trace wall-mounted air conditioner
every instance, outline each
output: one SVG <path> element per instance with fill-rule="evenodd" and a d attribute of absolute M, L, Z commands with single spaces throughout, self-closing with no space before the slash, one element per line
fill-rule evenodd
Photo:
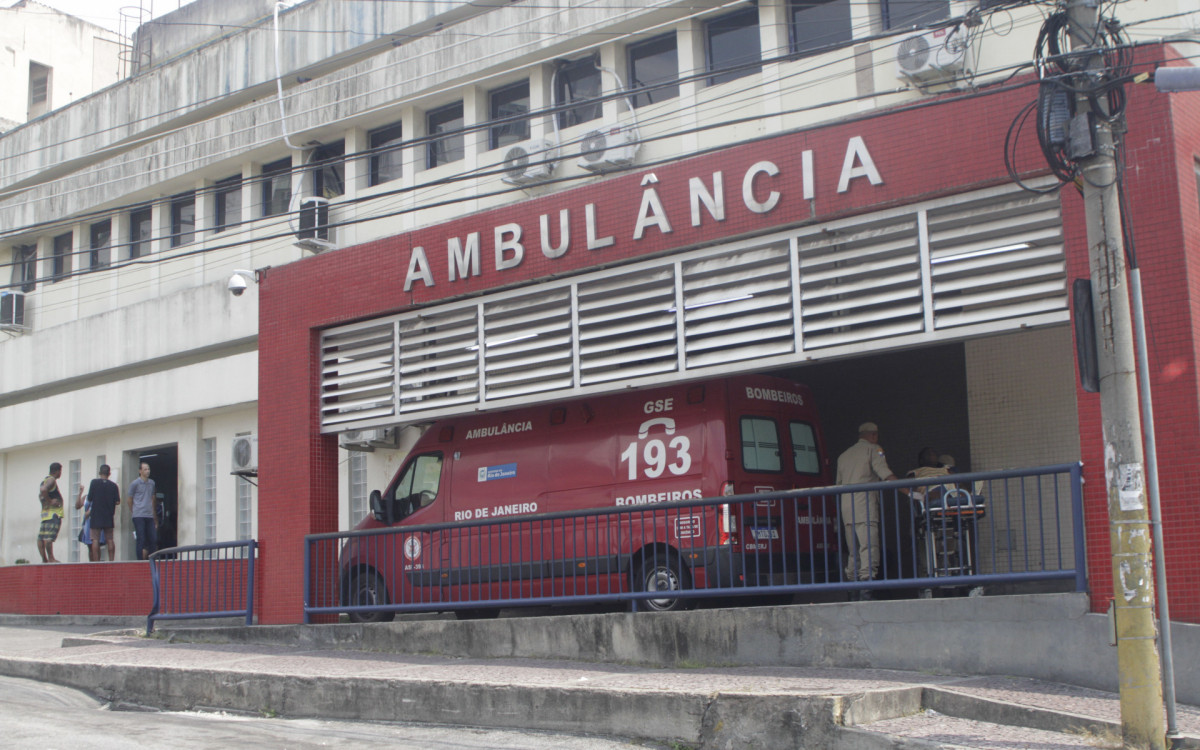
<path fill-rule="evenodd" d="M 553 142 L 543 139 L 532 139 L 510 146 L 506 151 L 503 164 L 504 174 L 502 180 L 508 184 L 521 185 L 545 181 L 551 177 L 554 170 L 557 156 L 557 147 Z"/>
<path fill-rule="evenodd" d="M 257 450 L 257 437 L 253 435 L 245 435 L 235 437 L 232 444 L 232 474 L 241 475 L 257 475 L 257 465 L 258 461 Z"/>
<path fill-rule="evenodd" d="M 942 28 L 911 35 L 903 39 L 897 47 L 896 63 L 897 77 L 914 83 L 919 86 L 949 82 L 968 69 L 968 37 L 962 27 Z"/>
<path fill-rule="evenodd" d="M 339 446 L 348 451 L 373 451 L 377 448 L 389 448 L 393 449 L 397 447 L 397 430 L 393 428 L 376 428 L 360 430 L 348 431 L 339 435 Z"/>
<path fill-rule="evenodd" d="M 300 199 L 297 238 L 297 245 L 315 253 L 334 248 L 329 223 L 329 201 L 323 197 L 311 196 Z"/>
<path fill-rule="evenodd" d="M 602 172 L 628 166 L 633 163 L 639 144 L 636 128 L 632 124 L 617 122 L 609 122 L 587 133 L 582 139 L 578 164 L 582 168 L 596 172 Z"/>
<path fill-rule="evenodd" d="M 9 328 L 25 328 L 25 294 L 20 291 L 6 291 L 0 292 L 0 327 Z"/>

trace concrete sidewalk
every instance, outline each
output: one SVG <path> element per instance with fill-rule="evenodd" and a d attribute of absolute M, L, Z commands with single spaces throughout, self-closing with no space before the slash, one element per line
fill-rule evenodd
<path fill-rule="evenodd" d="M 354 650 L 344 637 L 360 630 L 354 626 L 289 626 L 293 641 L 314 640 L 302 631 L 321 633 L 322 646 L 281 645 L 280 628 L 165 628 L 160 637 L 145 638 L 140 630 L 105 630 L 101 624 L 81 625 L 65 619 L 24 621 L 0 617 L 0 673 L 78 688 L 123 707 L 236 711 L 291 717 L 418 722 L 586 733 L 702 748 L 829 748 L 840 750 L 887 748 L 1062 748 L 1119 746 L 1119 705 L 1115 694 L 1024 678 L 934 675 L 902 670 L 767 666 L 666 668 L 552 659 L 480 658 Z M 1200 749 L 1200 709 L 1180 706 L 1179 728 L 1191 736 L 1178 746 Z M 448 622 L 441 627 L 472 630 L 473 623 Z M 405 623 L 398 623 L 381 627 L 405 632 Z"/>

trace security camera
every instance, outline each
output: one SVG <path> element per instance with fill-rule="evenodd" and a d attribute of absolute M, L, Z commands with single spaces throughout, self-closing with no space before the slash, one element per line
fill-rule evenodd
<path fill-rule="evenodd" d="M 234 296 L 241 296 L 245 291 L 248 285 L 246 281 L 241 274 L 234 273 L 230 278 L 228 282 L 228 291 Z"/>

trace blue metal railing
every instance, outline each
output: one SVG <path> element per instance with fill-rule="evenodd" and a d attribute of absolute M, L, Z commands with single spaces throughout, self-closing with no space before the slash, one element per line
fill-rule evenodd
<path fill-rule="evenodd" d="M 688 600 L 838 590 L 855 592 L 883 588 L 920 590 L 1057 580 L 1072 581 L 1076 590 L 1087 590 L 1080 463 L 868 484 L 480 520 L 308 535 L 304 542 L 304 619 L 343 612 L 368 621 L 398 612 L 477 609 L 491 613 L 501 607 L 626 601 L 635 609 L 674 609 Z M 865 520 L 867 544 L 860 565 L 850 561 L 845 526 Z"/>
<path fill-rule="evenodd" d="M 168 548 L 153 553 L 149 558 L 153 591 L 153 605 L 147 620 L 147 635 L 153 632 L 155 621 L 245 616 L 245 625 L 253 624 L 255 565 L 257 545 L 253 539 L 230 542 Z"/>

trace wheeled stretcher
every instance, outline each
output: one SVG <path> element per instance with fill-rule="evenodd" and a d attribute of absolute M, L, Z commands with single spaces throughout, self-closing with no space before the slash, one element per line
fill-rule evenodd
<path fill-rule="evenodd" d="M 966 489 L 949 485 L 941 485 L 929 489 L 921 500 L 919 521 L 924 538 L 924 548 L 925 574 L 935 577 L 975 574 L 976 523 L 985 516 L 986 508 L 985 498 Z"/>

